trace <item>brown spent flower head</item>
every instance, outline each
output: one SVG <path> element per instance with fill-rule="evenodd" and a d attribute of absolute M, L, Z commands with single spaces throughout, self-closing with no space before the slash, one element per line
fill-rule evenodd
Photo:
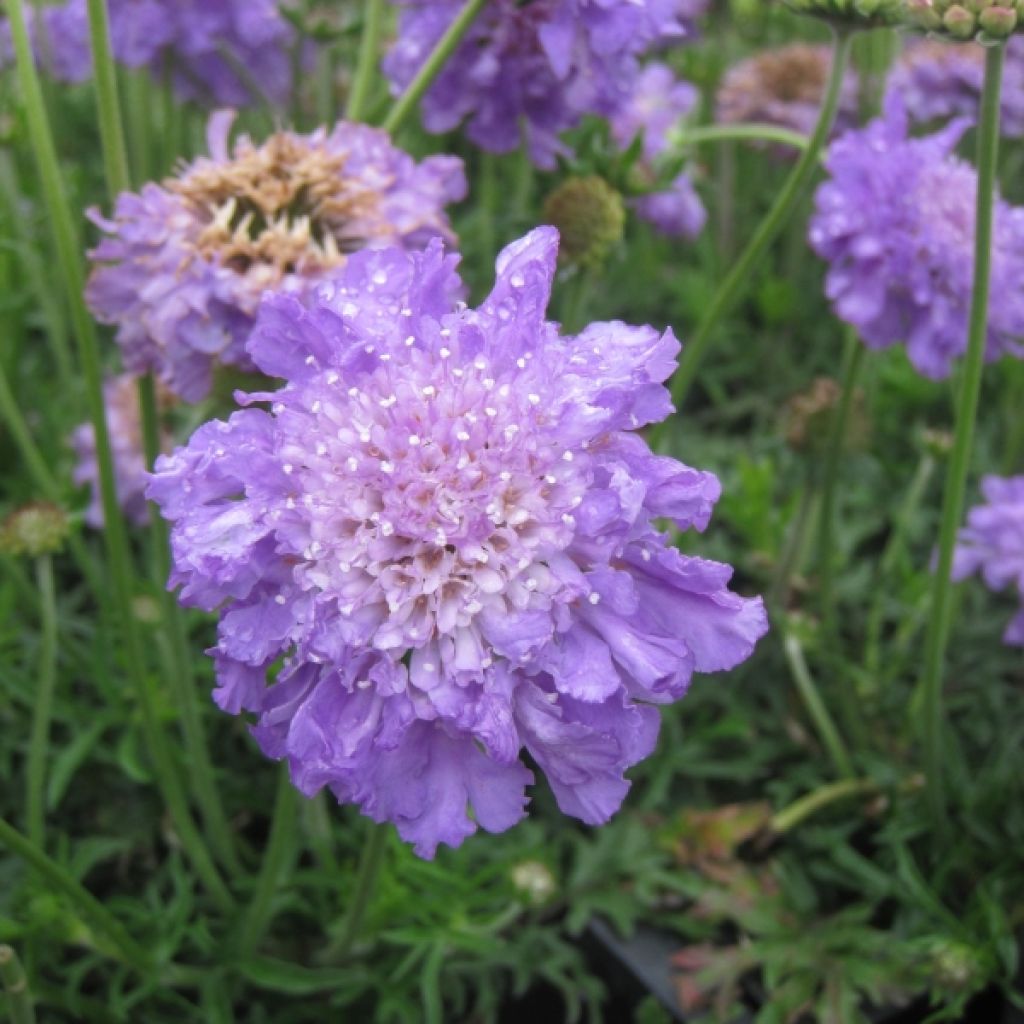
<path fill-rule="evenodd" d="M 13 555 L 26 555 L 32 557 L 54 553 L 62 547 L 70 529 L 69 519 L 64 510 L 51 502 L 34 502 L 12 511 L 0 524 L 0 551 Z"/>
<path fill-rule="evenodd" d="M 817 377 L 807 390 L 790 397 L 784 409 L 784 435 L 788 445 L 796 451 L 824 452 L 831 434 L 833 416 L 840 403 L 841 391 L 839 384 L 831 378 Z M 869 430 L 863 391 L 857 389 L 854 393 L 852 406 L 842 443 L 843 451 L 855 450 L 863 446 Z"/>
<path fill-rule="evenodd" d="M 991 44 L 1004 41 L 1019 27 L 1024 19 L 1024 0 L 965 0 L 961 3 L 954 0 L 903 0 L 903 20 L 905 24 L 956 41 L 974 41 Z"/>
<path fill-rule="evenodd" d="M 567 262 L 592 270 L 599 268 L 607 258 L 613 248 L 622 238 L 625 221 L 625 212 L 622 196 L 601 177 L 593 176 L 568 178 L 546 198 L 543 211 L 545 222 L 554 226 L 559 230 L 561 237 L 559 256 Z"/>

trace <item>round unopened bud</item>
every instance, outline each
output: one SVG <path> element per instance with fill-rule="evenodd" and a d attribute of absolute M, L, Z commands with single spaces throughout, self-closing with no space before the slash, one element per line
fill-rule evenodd
<path fill-rule="evenodd" d="M 1011 35 L 1018 23 L 1018 16 L 1016 11 L 1006 6 L 990 6 L 980 12 L 978 21 L 985 34 L 994 39 L 1003 39 Z"/>
<path fill-rule="evenodd" d="M 934 458 L 943 459 L 947 457 L 952 449 L 953 439 L 952 434 L 947 431 L 937 429 L 927 428 L 921 431 L 920 440 L 926 452 Z"/>
<path fill-rule="evenodd" d="M 926 31 L 937 31 L 942 25 L 942 15 L 936 8 L 932 0 L 908 0 L 905 10 L 907 20 L 916 27 Z"/>
<path fill-rule="evenodd" d="M 945 987 L 961 991 L 971 991 L 984 968 L 981 956 L 975 949 L 963 943 L 946 939 L 937 939 L 931 948 L 931 960 L 934 979 Z"/>
<path fill-rule="evenodd" d="M 621 240 L 625 221 L 625 212 L 621 195 L 599 176 L 569 178 L 547 197 L 544 206 L 544 219 L 558 229 L 561 235 L 560 255 L 568 262 L 590 269 L 596 269 L 606 260 L 613 247 Z"/>
<path fill-rule="evenodd" d="M 36 502 L 17 509 L 8 515 L 0 525 L 0 551 L 15 555 L 26 555 L 34 557 L 55 552 L 61 548 L 69 532 L 69 520 L 63 509 L 49 502 Z"/>
<path fill-rule="evenodd" d="M 956 4 L 948 8 L 943 15 L 942 22 L 944 28 L 953 38 L 964 41 L 971 39 L 975 34 L 977 27 L 977 21 L 975 16 L 963 6 Z"/>
<path fill-rule="evenodd" d="M 551 871 L 546 865 L 539 861 L 530 860 L 518 863 L 512 868 L 511 876 L 514 887 L 524 895 L 529 903 L 536 905 L 547 902 L 554 894 L 556 889 L 555 879 Z"/>

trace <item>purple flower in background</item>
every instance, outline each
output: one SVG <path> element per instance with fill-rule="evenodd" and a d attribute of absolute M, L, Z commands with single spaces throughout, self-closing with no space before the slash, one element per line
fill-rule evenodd
<path fill-rule="evenodd" d="M 673 152 L 673 135 L 678 132 L 683 121 L 695 110 L 699 97 L 697 89 L 689 83 L 677 80 L 669 67 L 659 63 L 651 63 L 642 70 L 628 99 L 610 119 L 612 138 L 625 151 L 639 136 L 642 141 L 642 157 L 636 168 L 642 177 L 656 179 L 658 162 Z M 680 172 L 666 188 L 634 199 L 630 204 L 638 215 L 652 224 L 658 231 L 671 237 L 693 238 L 701 231 L 706 220 L 706 212 L 687 174 Z"/>
<path fill-rule="evenodd" d="M 199 158 L 176 177 L 119 197 L 112 221 L 92 213 L 92 218 L 108 235 L 91 254 L 95 267 L 87 289 L 88 303 L 99 320 L 115 325 L 126 368 L 136 374 L 154 370 L 171 391 L 187 401 L 197 401 L 209 391 L 213 366 L 219 363 L 251 368 L 244 346 L 261 296 L 268 288 L 303 295 L 360 249 L 398 244 L 419 249 L 434 236 L 452 237 L 443 206 L 462 197 L 466 188 L 460 160 L 436 155 L 419 163 L 392 145 L 387 134 L 364 125 L 340 122 L 329 132 L 322 128 L 309 135 L 280 132 L 258 146 L 242 135 L 229 153 L 230 113 L 222 112 L 211 117 L 209 133 L 210 158 Z"/>
<path fill-rule="evenodd" d="M 928 137 L 908 138 L 906 115 L 896 96 L 890 98 L 884 115 L 860 131 L 848 132 L 830 146 L 826 163 L 830 177 L 817 191 L 809 235 L 811 247 L 830 264 L 825 289 L 838 317 L 857 328 L 863 341 L 874 349 L 904 342 L 912 364 L 926 377 L 941 378 L 950 374 L 954 360 L 965 352 L 973 261 L 976 173 L 973 167 L 952 154 L 967 124 L 961 120 Z M 1022 352 L 1016 339 L 1024 335 L 1024 296 L 1018 284 L 1024 271 L 1024 211 L 999 200 L 994 214 L 992 293 L 998 297 L 990 312 L 987 348 L 988 359 Z"/>
<path fill-rule="evenodd" d="M 243 400 L 269 403 L 202 426 L 186 447 L 159 461 L 148 492 L 172 523 L 173 583 L 185 604 L 219 610 L 216 701 L 226 712 L 255 712 L 254 735 L 268 757 L 287 760 L 295 785 L 306 795 L 325 787 L 375 820 L 393 822 L 421 856 L 432 857 L 439 842 L 455 846 L 477 829 L 504 831 L 522 818 L 531 774 L 519 759 L 524 749 L 545 773 L 563 812 L 595 825 L 609 819 L 630 786 L 622 772 L 652 752 L 658 728 L 657 706 L 682 697 L 693 673 L 726 670 L 745 659 L 767 627 L 762 601 L 731 593 L 729 566 L 681 554 L 655 521 L 703 530 L 721 489 L 715 476 L 653 454 L 637 431 L 672 411 L 664 381 L 674 369 L 678 345 L 671 333 L 616 322 L 592 324 L 572 338 L 544 319 L 556 262 L 557 232 L 540 227 L 499 254 L 495 288 L 477 310 L 459 304 L 460 282 L 439 241 L 415 255 L 397 249 L 359 253 L 306 304 L 281 293 L 265 297 L 249 347 L 259 369 L 286 382 L 281 390 Z"/>
<path fill-rule="evenodd" d="M 448 132 L 466 120 L 468 138 L 486 150 L 505 153 L 519 147 L 524 137 L 531 157 L 539 167 L 553 168 L 556 155 L 567 151 L 558 135 L 576 125 L 586 114 L 609 116 L 626 101 L 638 69 L 637 56 L 666 41 L 688 35 L 687 17 L 694 5 L 676 0 L 534 0 L 526 5 L 516 0 L 493 0 L 483 10 L 424 98 L 422 105 L 424 126 L 433 133 Z M 396 0 L 401 8 L 398 37 L 383 67 L 396 90 L 407 86 L 463 4 L 461 0 Z"/>
<path fill-rule="evenodd" d="M 923 124 L 958 116 L 977 117 L 984 75 L 984 47 L 973 43 L 952 43 L 936 41 L 915 41 L 908 46 L 890 73 L 887 88 L 889 93 L 900 97 L 912 122 Z M 1006 137 L 1017 138 L 1024 136 L 1024 38 L 1015 35 L 1007 42 L 1001 97 L 1001 131 Z"/>
<path fill-rule="evenodd" d="M 717 95 L 716 119 L 724 123 L 767 123 L 808 135 L 814 130 L 827 81 L 831 56 L 831 47 L 798 43 L 772 50 L 766 50 L 733 66 L 724 76 Z M 858 100 L 856 75 L 849 71 L 842 85 L 835 129 L 837 133 L 856 124 Z"/>
<path fill-rule="evenodd" d="M 28 35 L 37 61 L 47 74 L 59 81 L 79 84 L 91 76 L 91 57 L 86 2 L 82 1 L 39 7 L 26 4 L 24 10 Z M 15 56 L 8 22 L 4 20 L 0 22 L 0 70 L 14 64 Z"/>
<path fill-rule="evenodd" d="M 295 40 L 294 31 L 278 10 L 275 0 L 108 0 L 111 41 L 115 59 L 129 67 L 149 69 L 159 81 L 169 72 L 179 97 L 211 105 L 243 106 L 264 99 L 276 104 L 286 101 L 292 84 L 291 53 Z M 87 0 L 67 0 L 45 9 L 46 40 L 33 32 L 34 46 L 44 66 L 58 80 L 80 82 L 91 74 Z M 0 42 L 0 64 L 9 58 L 9 40 Z"/>
<path fill-rule="evenodd" d="M 968 513 L 967 526 L 961 530 L 954 558 L 953 577 L 958 580 L 979 571 L 987 587 L 997 591 L 1014 584 L 1023 606 L 1009 623 L 1003 635 L 1004 643 L 1024 646 L 1024 476 L 1009 477 L 985 476 L 980 485 L 986 504 L 976 506 Z"/>
<path fill-rule="evenodd" d="M 144 494 L 147 478 L 138 395 L 137 380 L 131 374 L 122 374 L 105 380 L 103 392 L 113 459 L 116 495 L 127 520 L 136 525 L 145 525 L 147 518 L 146 498 Z M 96 528 L 102 528 L 104 521 L 99 485 L 99 473 L 94 430 L 89 422 L 74 429 L 71 441 L 77 460 L 73 475 L 75 484 L 90 486 L 90 502 L 85 513 L 85 522 Z M 171 403 L 171 396 L 162 388 L 158 394 L 160 406 L 166 409 Z M 162 448 L 169 448 L 169 439 L 165 438 Z"/>

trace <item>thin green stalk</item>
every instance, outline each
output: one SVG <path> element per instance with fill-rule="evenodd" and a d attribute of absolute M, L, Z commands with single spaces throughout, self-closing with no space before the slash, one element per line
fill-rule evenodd
<path fill-rule="evenodd" d="M 365 913 L 370 901 L 384 856 L 388 835 L 385 826 L 368 821 L 368 833 L 361 854 L 351 900 L 347 909 L 339 935 L 324 954 L 324 961 L 344 960 L 349 954 L 358 937 Z"/>
<path fill-rule="evenodd" d="M 384 130 L 393 135 L 422 97 L 459 44 L 473 22 L 488 0 L 468 0 L 458 14 L 406 89 L 398 98 L 383 123 Z"/>
<path fill-rule="evenodd" d="M 778 812 L 772 818 L 769 827 L 774 834 L 782 834 L 792 830 L 808 818 L 833 803 L 846 798 L 875 793 L 878 789 L 877 783 L 870 779 L 848 778 L 826 784 L 801 797 Z"/>
<path fill-rule="evenodd" d="M 44 834 L 45 810 L 44 798 L 53 700 L 56 682 L 57 652 L 57 615 L 52 561 L 50 555 L 41 555 L 36 562 L 37 585 L 41 606 L 41 633 L 37 688 L 35 698 L 26 773 L 27 782 L 26 801 L 27 832 L 31 842 L 45 850 Z"/>
<path fill-rule="evenodd" d="M 255 953 L 273 919 L 273 902 L 293 864 L 296 848 L 296 830 L 299 796 L 291 782 L 286 765 L 281 765 L 269 839 L 263 855 L 262 864 L 253 898 L 243 919 L 243 931 L 240 937 L 239 951 L 243 960 Z"/>
<path fill-rule="evenodd" d="M 357 121 L 364 115 L 376 70 L 384 18 L 384 0 L 366 0 L 365 11 L 356 70 L 346 108 L 346 118 L 351 121 Z"/>
<path fill-rule="evenodd" d="M 849 59 L 852 35 L 847 29 L 838 30 L 833 48 L 830 74 L 815 128 L 807 145 L 775 199 L 771 208 L 713 297 L 700 323 L 685 345 L 672 384 L 672 395 L 677 411 L 681 410 L 698 369 L 716 328 L 742 294 L 753 272 L 771 244 L 782 230 L 799 201 L 805 197 L 807 185 L 817 168 L 821 152 L 827 141 L 834 122 Z"/>
<path fill-rule="evenodd" d="M 49 883 L 51 888 L 64 894 L 90 924 L 109 939 L 117 949 L 124 962 L 141 973 L 147 974 L 153 969 L 150 954 L 136 943 L 117 919 L 60 865 L 49 857 L 22 834 L 0 817 L 0 844 L 6 847 L 15 855 L 26 861 L 29 866 Z"/>
<path fill-rule="evenodd" d="M 8 1014 L 11 1024 L 35 1024 L 35 1013 L 26 975 L 19 959 L 14 949 L 7 945 L 0 945 L 0 977 L 7 1003 Z"/>
<path fill-rule="evenodd" d="M 748 141 L 753 142 L 773 142 L 804 151 L 811 145 L 812 141 L 810 137 L 769 124 L 755 123 L 742 123 L 738 124 L 705 125 L 688 128 L 677 141 L 680 147 L 712 142 Z"/>
<path fill-rule="evenodd" d="M 108 190 L 112 197 L 128 189 L 130 181 L 129 169 L 123 132 L 116 72 L 110 43 L 109 20 L 106 0 L 87 0 L 94 83 L 96 94 L 103 161 Z"/>
<path fill-rule="evenodd" d="M 150 502 L 149 508 L 154 572 L 161 602 L 162 621 L 168 642 L 169 661 L 164 676 L 173 695 L 184 738 L 187 772 L 212 847 L 224 866 L 234 874 L 242 871 L 236 852 L 231 830 L 216 783 L 214 769 L 209 754 L 209 745 L 198 706 L 194 672 L 182 610 L 166 585 L 170 572 L 167 528 L 156 506 Z M 144 451 L 147 465 L 152 467 L 160 450 L 160 429 L 158 403 L 155 384 L 151 374 L 139 379 L 138 388 Z"/>
<path fill-rule="evenodd" d="M 802 647 L 797 637 L 784 626 L 780 626 L 785 657 L 798 692 L 815 727 L 820 741 L 831 758 L 838 774 L 844 778 L 852 778 L 854 774 L 851 760 L 848 751 L 807 667 Z"/>
<path fill-rule="evenodd" d="M 863 363 L 865 347 L 851 328 L 847 333 L 843 364 L 840 398 L 831 421 L 822 477 L 822 500 L 818 536 L 819 599 L 823 623 L 829 636 L 834 636 L 836 626 L 834 593 L 836 494 L 840 468 L 859 374 Z"/>
<path fill-rule="evenodd" d="M 919 685 L 928 802 L 937 824 L 946 828 L 942 736 L 944 720 L 942 675 L 952 613 L 952 564 L 957 532 L 962 519 L 981 384 L 987 331 L 992 250 L 992 227 L 1000 125 L 999 118 L 1004 49 L 1002 44 L 987 48 L 977 145 L 977 181 L 974 268 L 967 348 L 956 417 L 953 446 L 947 470 L 937 561 L 925 649 L 924 668 Z"/>
<path fill-rule="evenodd" d="M 80 351 L 80 361 L 95 439 L 105 526 L 103 533 L 109 558 L 115 608 L 125 644 L 129 677 L 136 688 L 146 740 L 160 787 L 182 843 L 207 888 L 223 910 L 230 910 L 234 904 L 190 815 L 173 760 L 163 734 L 147 674 L 140 634 L 133 608 L 133 569 L 122 512 L 117 500 L 109 433 L 105 413 L 98 339 L 83 298 L 84 278 L 76 230 L 61 178 L 59 164 L 26 29 L 23 0 L 5 0 L 27 126 L 71 312 L 72 326 Z"/>
<path fill-rule="evenodd" d="M 818 493 L 813 470 L 808 469 L 807 478 L 800 493 L 796 510 L 775 570 L 769 592 L 768 605 L 773 608 L 783 606 L 787 599 L 792 578 L 799 566 L 808 536 L 808 530 Z"/>

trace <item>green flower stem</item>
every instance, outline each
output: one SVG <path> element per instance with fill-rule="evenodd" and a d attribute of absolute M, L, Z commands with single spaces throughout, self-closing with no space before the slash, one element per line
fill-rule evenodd
<path fill-rule="evenodd" d="M 872 794 L 878 791 L 878 784 L 869 779 L 850 778 L 839 780 L 822 786 L 803 796 L 773 815 L 769 827 L 774 834 L 783 834 L 792 830 L 820 810 L 835 802 L 852 797 Z"/>
<path fill-rule="evenodd" d="M 104 169 L 109 192 L 113 198 L 129 188 L 130 176 L 123 131 L 117 84 L 116 69 L 112 55 L 109 30 L 109 19 L 106 0 L 87 0 L 91 47 Z"/>
<path fill-rule="evenodd" d="M 138 697 L 146 740 L 160 787 L 182 843 L 210 893 L 224 911 L 234 904 L 190 815 L 173 760 L 162 731 L 148 676 L 139 629 L 133 610 L 133 569 L 122 512 L 117 500 L 109 433 L 105 413 L 98 339 L 83 298 L 84 278 L 74 223 L 59 171 L 59 164 L 43 100 L 26 27 L 23 0 L 5 0 L 29 135 L 71 313 L 72 328 L 80 350 L 79 357 L 95 437 L 105 529 L 104 533 L 113 584 L 114 605 L 124 641 L 128 672 Z"/>
<path fill-rule="evenodd" d="M 388 835 L 384 825 L 368 821 L 368 832 L 361 854 L 351 899 L 338 937 L 325 952 L 323 959 L 327 962 L 346 959 L 359 935 L 360 929 L 375 886 L 377 877 L 384 858 Z"/>
<path fill-rule="evenodd" d="M 715 329 L 744 291 L 753 272 L 771 244 L 782 230 L 799 201 L 805 197 L 807 185 L 817 168 L 821 152 L 827 141 L 836 117 L 842 85 L 848 64 L 853 33 L 838 29 L 833 49 L 830 73 L 814 132 L 767 214 L 712 299 L 700 323 L 685 345 L 671 385 L 673 399 L 677 412 L 681 410 Z"/>
<path fill-rule="evenodd" d="M 0 945 L 0 977 L 7 1003 L 8 1014 L 11 1024 L 35 1024 L 36 1019 L 27 979 L 20 961 L 14 949 L 7 945 Z"/>
<path fill-rule="evenodd" d="M 287 766 L 281 765 L 269 838 L 263 855 L 262 864 L 253 898 L 243 919 L 243 927 L 239 943 L 240 957 L 246 959 L 255 953 L 273 919 L 273 901 L 291 869 L 296 851 L 296 831 L 299 802 L 299 794 L 291 783 Z"/>
<path fill-rule="evenodd" d="M 769 124 L 755 123 L 704 125 L 686 129 L 678 141 L 679 148 L 710 142 L 748 141 L 755 142 L 773 142 L 806 152 L 812 140 L 807 136 Z"/>
<path fill-rule="evenodd" d="M 852 778 L 854 774 L 851 760 L 844 743 L 807 667 L 799 639 L 784 625 L 780 625 L 784 653 L 798 692 L 818 734 L 819 739 L 831 758 L 838 774 L 843 778 Z"/>
<path fill-rule="evenodd" d="M 47 881 L 52 889 L 63 893 L 96 931 L 106 936 L 117 950 L 122 960 L 140 973 L 147 974 L 152 970 L 152 963 L 149 953 L 136 943 L 117 919 L 60 865 L 49 857 L 22 834 L 0 817 L 0 844 L 6 847 L 15 855 L 25 860 L 30 867 Z"/>
<path fill-rule="evenodd" d="M 41 633 L 37 688 L 35 698 L 26 771 L 27 786 L 26 797 L 27 830 L 30 841 L 41 848 L 45 848 L 44 838 L 45 806 L 45 785 L 53 700 L 56 682 L 57 654 L 57 615 L 52 560 L 49 555 L 41 555 L 36 562 L 37 587 L 41 606 Z"/>
<path fill-rule="evenodd" d="M 184 739 L 188 775 L 212 847 L 224 866 L 234 874 L 243 871 L 236 853 L 231 829 L 217 787 L 207 739 L 197 701 L 197 690 L 183 613 L 175 598 L 166 585 L 170 572 L 167 528 L 156 506 L 150 502 L 149 509 L 153 556 L 153 570 L 161 602 L 162 621 L 168 641 L 169 661 L 164 674 L 178 711 Z M 151 374 L 139 379 L 138 386 L 144 450 L 147 466 L 152 467 L 160 450 L 160 422 L 155 383 Z"/>
<path fill-rule="evenodd" d="M 809 527 L 813 520 L 818 494 L 817 486 L 813 469 L 809 467 L 805 482 L 800 494 L 796 510 L 776 567 L 769 592 L 768 603 L 771 608 L 783 608 L 787 600 L 792 578 L 800 567 L 808 538 Z"/>
<path fill-rule="evenodd" d="M 937 561 L 925 647 L 924 669 L 919 684 L 928 801 L 936 821 L 941 827 L 946 827 L 943 762 L 943 666 L 950 628 L 953 592 L 951 574 L 957 531 L 961 523 L 980 391 L 987 332 L 992 244 L 992 226 L 998 152 L 1000 99 L 1004 46 L 998 45 L 987 48 L 977 145 L 977 185 L 973 282 L 967 348 L 960 388 L 952 451 L 947 469 Z"/>
<path fill-rule="evenodd" d="M 359 121 L 364 115 L 376 71 L 384 18 L 384 0 L 366 0 L 364 16 L 356 71 L 346 105 L 346 118 L 351 121 Z"/>
<path fill-rule="evenodd" d="M 847 333 L 843 363 L 841 391 L 838 405 L 832 417 L 822 475 L 822 501 L 818 535 L 818 549 L 819 597 L 822 619 L 829 636 L 834 636 L 836 630 L 834 593 L 836 492 L 857 382 L 864 358 L 865 347 L 851 328 Z"/>
<path fill-rule="evenodd" d="M 388 114 L 383 124 L 384 130 L 393 135 L 433 82 L 488 0 L 468 0 L 460 11 L 405 91 L 399 97 Z"/>

